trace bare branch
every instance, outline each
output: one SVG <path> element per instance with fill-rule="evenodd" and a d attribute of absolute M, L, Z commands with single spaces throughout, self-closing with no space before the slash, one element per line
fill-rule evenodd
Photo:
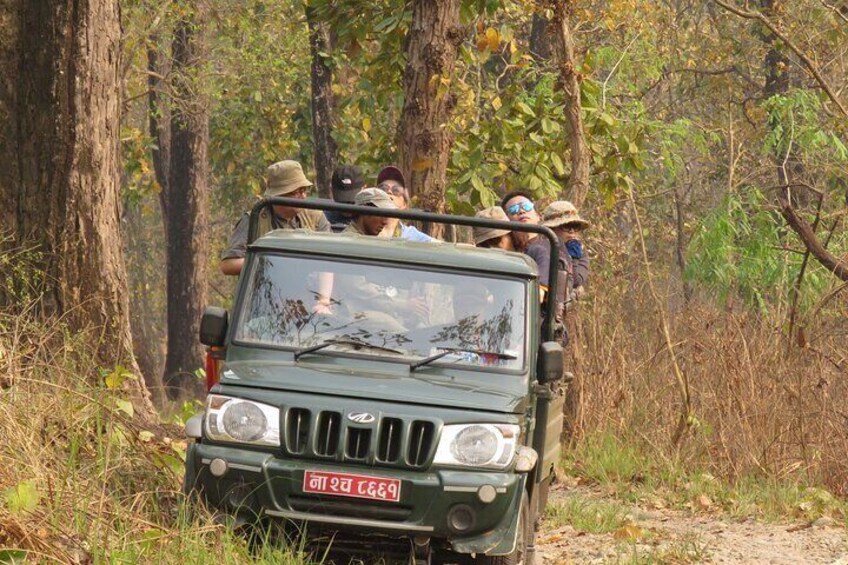
<path fill-rule="evenodd" d="M 848 111 L 826 80 L 821 75 L 815 63 L 782 32 L 778 29 L 776 25 L 767 18 L 761 13 L 747 10 L 743 10 L 730 5 L 722 0 L 712 0 L 717 4 L 730 12 L 735 14 L 745 19 L 757 20 L 765 26 L 788 47 L 801 60 L 808 71 L 832 101 L 847 118 L 848 116 Z"/>
<path fill-rule="evenodd" d="M 819 240 L 812 226 L 798 215 L 791 203 L 786 197 L 780 195 L 778 199 L 781 213 L 791 228 L 799 237 L 809 252 L 826 268 L 841 280 L 848 282 L 848 264 L 828 251 Z"/>

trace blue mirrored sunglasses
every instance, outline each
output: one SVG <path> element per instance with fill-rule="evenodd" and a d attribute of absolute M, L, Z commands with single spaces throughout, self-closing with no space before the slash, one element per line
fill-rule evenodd
<path fill-rule="evenodd" d="M 507 214 L 511 216 L 518 215 L 519 211 L 530 212 L 534 210 L 534 203 L 527 200 L 521 202 L 510 205 L 506 210 Z"/>

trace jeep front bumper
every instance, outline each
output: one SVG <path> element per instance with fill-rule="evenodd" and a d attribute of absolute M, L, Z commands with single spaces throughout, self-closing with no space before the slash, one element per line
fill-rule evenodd
<path fill-rule="evenodd" d="M 444 540 L 458 553 L 510 554 L 515 547 L 517 524 L 526 476 L 509 472 L 493 472 L 447 469 L 420 471 L 338 464 L 296 459 L 284 459 L 269 453 L 231 446 L 196 443 L 189 446 L 186 467 L 186 488 L 190 491 L 198 491 L 212 508 L 241 517 L 255 518 L 268 517 L 325 526 L 336 529 L 404 536 L 423 536 Z M 400 498 L 396 503 L 303 492 L 304 474 L 306 470 L 351 473 L 401 480 Z"/>

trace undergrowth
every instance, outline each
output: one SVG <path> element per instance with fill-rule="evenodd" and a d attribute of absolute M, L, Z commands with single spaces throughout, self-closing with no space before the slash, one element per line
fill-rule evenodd
<path fill-rule="evenodd" d="M 824 516 L 848 523 L 848 502 L 819 483 L 812 483 L 802 476 L 778 478 L 760 474 L 752 474 L 733 478 L 715 476 L 709 469 L 709 462 L 657 456 L 657 451 L 635 435 L 628 438 L 601 432 L 586 437 L 569 450 L 562 462 L 566 473 L 584 484 L 594 485 L 618 499 L 655 509 L 670 508 L 695 512 L 720 512 L 741 518 L 756 518 L 768 521 L 800 520 L 813 521 Z M 567 514 L 573 516 L 586 513 L 555 506 L 547 508 L 549 515 Z M 569 507 L 590 509 L 594 506 L 583 499 L 569 500 Z M 597 531 L 600 513 L 596 510 L 590 512 L 595 518 L 595 525 L 583 531 Z M 625 515 L 621 509 L 622 523 Z"/>
<path fill-rule="evenodd" d="M 177 426 L 159 425 L 139 426 L 121 388 L 121 380 L 136 378 L 121 369 L 94 367 L 89 343 L 68 332 L 61 322 L 35 322 L 31 317 L 0 314 L 0 452 L 0 562 L 85 563 L 278 563 L 297 565 L 308 562 L 299 544 L 289 548 L 275 537 L 260 534 L 251 541 L 214 521 L 211 515 L 199 508 L 188 508 L 181 492 L 182 461 L 186 445 Z"/>

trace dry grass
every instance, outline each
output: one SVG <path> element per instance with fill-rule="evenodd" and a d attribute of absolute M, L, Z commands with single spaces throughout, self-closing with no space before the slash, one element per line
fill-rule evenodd
<path fill-rule="evenodd" d="M 582 438 L 610 434 L 658 458 L 706 470 L 720 478 L 731 481 L 753 476 L 825 486 L 840 495 L 848 494 L 848 435 L 844 434 L 848 412 L 848 363 L 845 346 L 848 333 L 848 291 L 838 289 L 820 308 L 802 319 L 803 335 L 788 348 L 784 318 L 770 318 L 750 311 L 714 308 L 705 301 L 684 305 L 674 289 L 674 277 L 661 273 L 662 280 L 669 280 L 663 295 L 665 313 L 669 321 L 676 354 L 690 385 L 692 404 L 689 430 L 678 447 L 671 440 L 681 412 L 681 394 L 661 331 L 659 314 L 644 289 L 646 273 L 634 267 L 627 283 L 622 285 L 623 271 L 602 273 L 593 283 L 593 296 L 581 305 L 573 324 L 576 329 L 574 363 L 578 378 L 573 391 L 582 409 L 573 411 L 571 419 L 578 445 Z"/>
<path fill-rule="evenodd" d="M 119 386 L 109 386 L 101 368 L 93 365 L 90 344 L 80 336 L 71 335 L 59 320 L 50 324 L 33 321 L 32 317 L 0 313 L 0 446 L 0 561 L 4 562 L 25 556 L 32 561 L 49 563 L 124 562 L 192 563 L 214 561 L 223 563 L 268 562 L 299 564 L 305 561 L 287 549 L 269 543 L 259 549 L 249 547 L 247 541 L 215 523 L 204 511 L 189 513 L 180 492 L 182 462 L 185 446 L 176 425 L 142 429 L 128 416 L 125 393 Z"/>

